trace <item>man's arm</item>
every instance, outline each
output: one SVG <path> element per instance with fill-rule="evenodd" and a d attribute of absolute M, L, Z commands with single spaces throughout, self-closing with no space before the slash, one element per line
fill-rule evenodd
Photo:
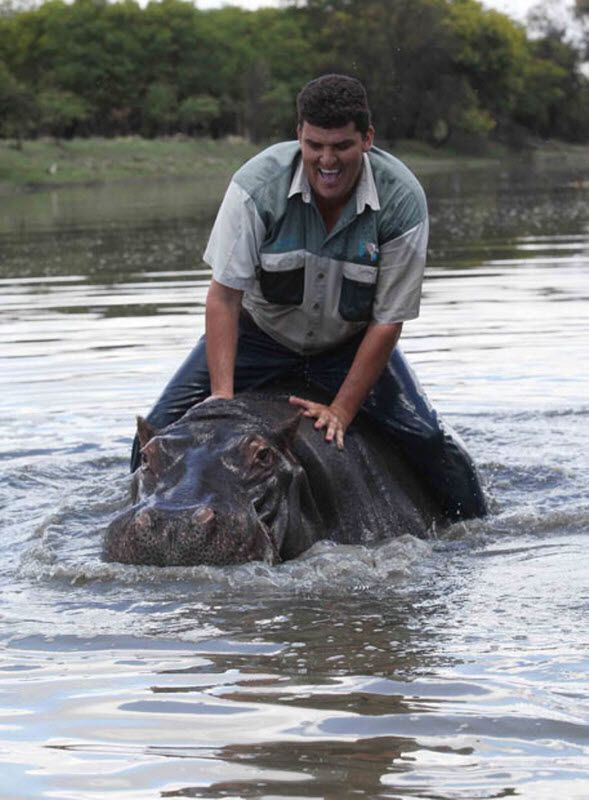
<path fill-rule="evenodd" d="M 205 319 L 207 359 L 210 377 L 211 391 L 210 398 L 222 398 L 231 399 L 234 395 L 234 374 L 238 332 L 238 324 L 243 292 L 223 285 L 213 279 L 207 294 Z"/>
<path fill-rule="evenodd" d="M 292 396 L 290 402 L 304 409 L 304 416 L 316 418 L 315 427 L 319 429 L 327 427 L 325 440 L 331 442 L 334 438 L 339 449 L 343 448 L 344 435 L 347 428 L 359 410 L 368 394 L 380 376 L 400 336 L 403 322 L 387 324 L 370 323 L 358 349 L 351 367 L 335 398 L 329 406 Z"/>

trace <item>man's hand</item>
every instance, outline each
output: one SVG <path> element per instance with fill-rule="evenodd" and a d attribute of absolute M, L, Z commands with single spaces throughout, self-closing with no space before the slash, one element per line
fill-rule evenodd
<path fill-rule="evenodd" d="M 323 404 L 311 401 L 295 396 L 291 396 L 288 402 L 303 409 L 303 416 L 317 419 L 314 426 L 317 429 L 327 428 L 325 438 L 326 442 L 332 442 L 335 437 L 336 446 L 341 450 L 344 446 L 344 435 L 351 421 L 343 411 L 333 404 L 328 406 Z"/>

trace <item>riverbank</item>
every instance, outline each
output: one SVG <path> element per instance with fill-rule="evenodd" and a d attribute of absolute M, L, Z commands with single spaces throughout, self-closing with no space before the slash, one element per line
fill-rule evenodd
<path fill-rule="evenodd" d="M 262 146 L 238 137 L 231 137 L 219 140 L 172 137 L 149 140 L 138 137 L 122 137 L 110 139 L 93 138 L 59 142 L 47 139 L 28 141 L 19 150 L 12 142 L 0 141 L 0 191 L 39 189 L 65 185 L 108 182 L 121 180 L 160 177 L 190 177 L 229 176 L 246 160 L 260 150 Z M 474 158 L 432 148 L 421 142 L 401 142 L 393 149 L 417 172 L 436 171 L 450 167 L 459 159 L 462 166 L 488 163 L 490 157 Z"/>
<path fill-rule="evenodd" d="M 41 189 L 67 185 L 104 183 L 123 180 L 159 177 L 228 177 L 246 160 L 263 147 L 236 136 L 220 140 L 172 137 L 149 140 L 138 137 L 120 137 L 110 139 L 94 138 L 57 142 L 46 138 L 24 142 L 20 150 L 12 142 L 0 141 L 0 193 Z M 589 148 L 552 142 L 542 143 L 522 153 L 514 154 L 497 145 L 490 147 L 484 156 L 463 155 L 445 148 L 434 148 L 422 142 L 402 140 L 390 148 L 420 175 L 452 169 L 459 164 L 461 169 L 481 167 L 510 158 L 538 158 L 545 160 L 568 158 L 589 158 Z"/>
<path fill-rule="evenodd" d="M 67 185 L 101 183 L 130 179 L 195 176 L 207 177 L 230 174 L 259 150 L 259 146 L 239 137 L 231 137 L 223 140 L 193 139 L 186 137 L 172 137 L 149 140 L 138 137 L 92 138 L 58 142 L 45 139 L 24 142 L 20 150 L 12 142 L 0 141 L 0 191 L 38 189 Z"/>

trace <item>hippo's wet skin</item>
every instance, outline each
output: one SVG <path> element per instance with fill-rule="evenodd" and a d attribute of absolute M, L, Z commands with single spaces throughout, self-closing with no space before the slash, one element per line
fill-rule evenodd
<path fill-rule="evenodd" d="M 192 407 L 181 420 L 158 432 L 140 418 L 138 427 L 143 463 L 133 477 L 132 505 L 112 522 L 105 536 L 104 555 L 108 561 L 150 565 L 223 565 L 258 560 L 274 563 L 297 556 L 319 539 L 331 539 L 341 543 L 363 543 L 405 533 L 424 536 L 438 512 L 388 437 L 361 419 L 347 431 L 344 451 L 324 441 L 324 434 L 314 429 L 312 420 L 295 415 L 284 394 L 242 394 L 232 401 L 216 400 Z"/>

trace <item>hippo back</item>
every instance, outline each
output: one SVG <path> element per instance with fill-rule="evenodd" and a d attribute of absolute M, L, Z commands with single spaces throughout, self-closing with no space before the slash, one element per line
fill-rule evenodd
<path fill-rule="evenodd" d="M 367 543 L 407 533 L 423 537 L 429 534 L 434 520 L 441 519 L 441 514 L 430 494 L 404 456 L 397 442 L 366 415 L 360 414 L 346 432 L 343 451 L 324 440 L 324 432 L 315 429 L 313 420 L 303 417 L 291 445 L 294 456 L 305 472 L 311 495 L 308 502 L 312 504 L 321 526 L 316 539 L 328 539 L 347 544 Z M 278 386 L 262 393 L 251 393 L 240 396 L 250 409 L 267 421 L 272 420 L 274 425 L 284 424 L 293 414 L 293 406 L 288 403 L 288 394 Z M 313 543 L 303 541 L 294 529 L 282 545 L 282 558 L 293 558 Z M 328 401 L 319 389 L 293 387 L 294 392 L 319 402 Z"/>

